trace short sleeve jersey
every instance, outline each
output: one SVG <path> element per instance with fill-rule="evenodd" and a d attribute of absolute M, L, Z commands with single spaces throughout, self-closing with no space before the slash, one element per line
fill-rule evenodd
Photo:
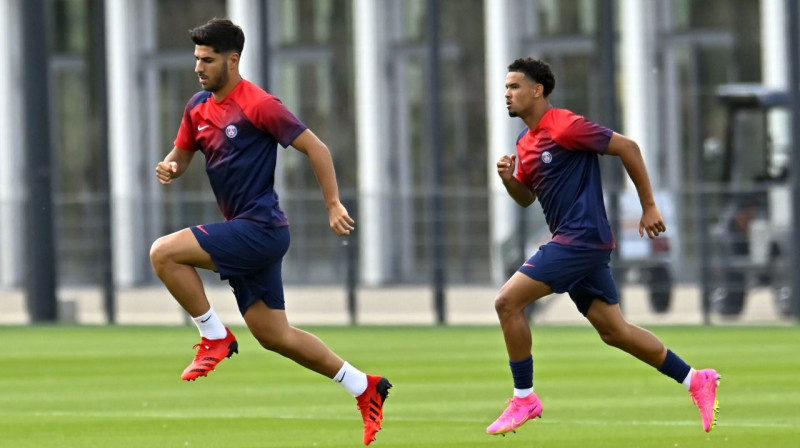
<path fill-rule="evenodd" d="M 183 117 L 174 145 L 182 150 L 200 151 L 205 155 L 207 173 L 219 207 L 226 220 L 247 219 L 273 227 L 288 226 L 288 221 L 278 202 L 278 197 L 274 189 L 274 175 L 276 166 L 277 144 L 286 147 L 308 127 L 297 118 L 276 98 L 249 81 L 241 80 L 225 98 L 218 102 L 212 97 L 211 92 L 201 91 L 194 95 L 186 106 Z"/>
<path fill-rule="evenodd" d="M 534 191 L 540 202 L 554 242 L 570 246 L 597 249 L 611 249 L 615 247 L 614 238 L 606 214 L 603 196 L 598 155 L 606 153 L 612 133 L 610 129 L 591 122 L 581 116 L 564 109 L 551 108 L 544 114 L 534 130 L 525 129 L 517 139 L 517 171 L 515 177 Z"/>

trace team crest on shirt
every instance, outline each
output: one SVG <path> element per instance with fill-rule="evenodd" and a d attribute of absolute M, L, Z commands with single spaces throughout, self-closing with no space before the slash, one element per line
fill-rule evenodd
<path fill-rule="evenodd" d="M 547 164 L 551 163 L 553 158 L 552 154 L 548 151 L 544 151 L 541 156 L 543 162 Z"/>
<path fill-rule="evenodd" d="M 236 137 L 238 133 L 238 129 L 235 125 L 231 124 L 225 128 L 225 133 L 228 138 L 232 138 Z"/>

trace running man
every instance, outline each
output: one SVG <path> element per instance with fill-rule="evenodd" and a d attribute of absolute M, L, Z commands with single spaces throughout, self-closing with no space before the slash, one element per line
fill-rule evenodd
<path fill-rule="evenodd" d="M 653 239 L 667 229 L 654 200 L 647 171 L 638 145 L 633 141 L 567 110 L 552 107 L 548 99 L 555 86 L 555 77 L 548 63 L 537 59 L 524 58 L 515 60 L 508 68 L 505 98 L 510 117 L 520 117 L 527 127 L 518 137 L 515 155 L 501 157 L 497 162 L 497 171 L 509 195 L 521 206 L 528 207 L 538 198 L 553 239 L 538 249 L 499 290 L 495 303 L 506 345 L 515 390 L 505 411 L 487 429 L 488 434 L 504 434 L 514 430 L 527 421 L 542 415 L 542 404 L 534 392 L 531 329 L 524 313 L 526 306 L 546 295 L 567 292 L 581 313 L 589 320 L 605 343 L 625 351 L 686 387 L 701 414 L 703 428 L 707 433 L 714 427 L 718 406 L 716 392 L 720 377 L 714 369 L 695 370 L 670 350 L 652 333 L 626 321 L 621 312 L 616 286 L 609 267 L 610 255 L 615 243 L 606 215 L 601 184 L 598 154 L 618 156 L 636 188 L 642 208 L 639 233 Z"/>
<path fill-rule="evenodd" d="M 308 157 L 320 185 L 329 216 L 330 227 L 338 236 L 349 235 L 354 229 L 354 221 L 340 202 L 332 158 L 326 145 L 276 98 L 240 76 L 239 63 L 244 44 L 243 30 L 229 20 L 214 19 L 190 31 L 196 60 L 195 71 L 202 89 L 188 101 L 172 151 L 156 166 L 156 178 L 166 186 L 184 173 L 197 150 L 204 154 L 208 177 L 225 221 L 194 226 L 159 238 L 152 246 L 150 256 L 154 271 L 177 301 L 191 316 L 201 335 L 195 358 L 180 376 L 184 381 L 206 376 L 223 360 L 238 352 L 238 343 L 229 329 L 225 327 L 207 299 L 197 268 L 213 270 L 230 283 L 240 311 L 251 333 L 264 348 L 284 356 L 311 370 L 333 379 L 355 397 L 364 422 L 363 443 L 369 445 L 381 427 L 383 405 L 391 385 L 386 378 L 365 374 L 340 358 L 317 337 L 289 325 L 285 311 L 281 265 L 290 243 L 288 222 L 274 190 L 277 144 L 286 147 L 290 145 Z"/>

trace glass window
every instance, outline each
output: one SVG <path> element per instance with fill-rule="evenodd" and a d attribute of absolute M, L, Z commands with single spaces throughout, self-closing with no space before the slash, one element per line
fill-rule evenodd
<path fill-rule="evenodd" d="M 349 16 L 350 0 L 271 0 L 270 5 L 270 13 L 275 15 L 277 19 L 272 22 L 277 27 L 273 33 L 276 44 L 281 45 L 306 44 L 327 44 L 338 33 L 340 28 L 349 28 Z"/>
<path fill-rule="evenodd" d="M 50 48 L 54 53 L 65 54 L 81 54 L 86 50 L 88 33 L 87 12 L 87 4 L 85 0 L 50 0 L 48 11 L 50 24 Z"/>
<path fill-rule="evenodd" d="M 155 18 L 157 34 L 157 46 L 161 50 L 192 51 L 193 48 L 188 31 L 215 17 L 223 18 L 227 17 L 225 0 L 191 0 L 191 7 L 187 7 L 187 2 L 183 0 L 156 0 L 157 13 Z"/>
<path fill-rule="evenodd" d="M 516 16 L 520 18 L 520 57 L 530 56 L 542 59 L 551 64 L 556 78 L 556 86 L 551 97 L 551 103 L 555 106 L 569 109 L 594 121 L 601 122 L 599 96 L 590 92 L 599 87 L 595 84 L 599 78 L 597 68 L 597 50 L 596 33 L 598 19 L 596 1 L 574 0 L 563 1 L 549 0 L 526 1 L 518 0 L 513 6 Z"/>
<path fill-rule="evenodd" d="M 158 0 L 156 13 L 154 18 L 157 35 L 157 49 L 148 57 L 147 83 L 154 81 L 147 89 L 154 89 L 156 103 L 147 107 L 155 107 L 155 111 L 146 111 L 145 116 L 148 125 L 157 127 L 148 131 L 157 134 L 157 148 L 153 149 L 151 159 L 146 164 L 144 174 L 151 175 L 152 167 L 171 150 L 187 103 L 194 94 L 201 90 L 194 69 L 193 44 L 190 39 L 188 31 L 214 17 L 226 17 L 225 0 L 200 0 L 192 3 L 192 8 L 186 8 L 186 2 L 175 0 Z M 210 217 L 206 211 L 210 207 L 217 211 L 212 215 L 216 221 L 220 216 L 204 170 L 205 161 L 202 154 L 198 154 L 181 180 L 167 189 L 160 189 L 168 203 L 164 216 L 172 216 L 175 220 L 164 223 L 169 229 L 196 223 L 200 216 Z M 174 207 L 182 201 L 192 201 L 193 207 Z M 160 117 L 155 123 L 147 121 L 150 114 Z M 175 216 L 175 209 L 182 211 L 179 216 Z"/>
<path fill-rule="evenodd" d="M 756 0 L 678 0 L 667 4 L 671 6 L 670 13 L 673 32 L 728 32 L 733 36 L 735 44 L 733 50 L 736 60 L 749 62 L 732 66 L 733 74 L 737 81 L 745 81 L 758 82 L 761 78 L 761 41 L 760 2 Z"/>
<path fill-rule="evenodd" d="M 388 143 L 390 156 L 390 182 L 395 186 L 391 209 L 398 214 L 390 221 L 395 228 L 386 230 L 393 236 L 386 247 L 393 282 L 429 283 L 433 264 L 432 220 L 441 220 L 444 231 L 444 263 L 448 282 L 484 282 L 489 280 L 488 255 L 488 195 L 485 189 L 487 178 L 483 35 L 483 3 L 479 1 L 440 1 L 440 55 L 441 147 L 430 148 L 429 104 L 427 50 L 427 3 L 423 1 L 386 2 L 388 44 L 390 51 L 387 91 L 391 92 L 388 121 L 394 134 Z M 431 210 L 431 195 L 436 193 L 435 188 L 439 188 L 442 210 Z M 442 173 L 433 173 L 434 151 L 440 151 Z"/>
<path fill-rule="evenodd" d="M 423 39 L 426 34 L 426 12 L 425 14 L 426 2 L 423 0 L 411 0 L 403 3 L 400 12 L 402 19 L 402 37 L 407 41 L 417 41 Z"/>
<path fill-rule="evenodd" d="M 103 150 L 92 143 L 91 136 L 94 130 L 91 126 L 88 62 L 88 2 L 53 0 L 48 4 L 50 62 L 51 118 L 53 185 L 56 208 L 54 212 L 57 256 L 58 260 L 68 260 L 57 265 L 60 284 L 79 284 L 96 282 L 99 278 L 96 260 L 100 258 L 100 251 L 106 242 L 96 237 L 106 222 L 99 207 L 102 196 L 99 174 L 102 168 L 99 151 Z"/>
<path fill-rule="evenodd" d="M 106 221 L 99 208 L 99 170 L 103 169 L 87 137 L 90 131 L 89 127 L 88 96 L 85 68 L 81 66 L 56 70 L 51 79 L 53 95 L 51 107 L 55 110 L 53 126 L 55 130 L 53 143 L 54 155 L 51 162 L 54 169 L 53 185 L 55 189 L 54 201 L 58 204 L 55 215 L 57 231 L 58 260 L 69 260 L 58 265 L 61 281 L 68 284 L 92 282 L 97 279 L 93 267 L 105 242 L 95 238 Z"/>
<path fill-rule="evenodd" d="M 144 142 L 146 152 L 140 172 L 142 177 L 151 178 L 153 167 L 172 149 L 187 101 L 200 89 L 194 70 L 193 44 L 188 31 L 215 17 L 227 17 L 225 0 L 197 0 L 189 3 L 178 0 L 156 0 L 152 3 L 156 10 L 151 11 L 140 3 L 142 17 L 147 21 L 144 32 L 153 34 L 142 37 L 146 43 L 152 41 L 152 48 L 145 44 L 145 53 L 140 56 L 145 63 L 142 70 L 143 90 L 148 96 L 141 119 L 147 135 Z M 222 217 L 205 173 L 205 160 L 203 154 L 196 154 L 186 173 L 168 188 L 163 188 L 157 183 L 147 183 L 143 196 L 146 240 L 151 240 L 180 228 L 199 223 L 220 221 Z M 219 280 L 213 272 L 201 270 L 200 274 L 204 279 Z M 150 269 L 144 269 L 150 281 L 158 281 Z M 145 252 L 141 263 L 148 263 Z"/>
<path fill-rule="evenodd" d="M 596 14 L 597 2 L 593 0 L 518 0 L 512 6 L 521 13 L 518 16 L 520 28 L 539 36 L 551 36 L 582 35 L 593 36 L 596 32 Z"/>
<path fill-rule="evenodd" d="M 357 186 L 357 160 L 352 49 L 352 2 L 348 0 L 272 0 L 268 2 L 267 15 L 271 23 L 269 62 L 270 68 L 269 91 L 276 96 L 325 143 L 332 155 L 336 171 L 341 200 L 352 214 L 355 210 L 355 193 Z M 343 257 L 342 241 L 329 228 L 327 212 L 319 185 L 307 157 L 291 148 L 280 148 L 276 177 L 281 180 L 276 189 L 292 227 L 292 248 L 285 258 L 284 280 L 287 284 L 312 281 L 318 283 L 340 282 L 347 264 L 330 262 Z"/>

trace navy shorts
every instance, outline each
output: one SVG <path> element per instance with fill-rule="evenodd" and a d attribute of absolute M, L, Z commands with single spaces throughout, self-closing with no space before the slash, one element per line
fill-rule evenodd
<path fill-rule="evenodd" d="M 619 303 L 618 291 L 609 266 L 611 250 L 601 250 L 573 247 L 551 242 L 540 247 L 538 251 L 517 270 L 535 280 L 548 284 L 555 293 L 567 292 L 581 313 L 585 316 L 593 300 L 599 299 L 611 304 Z"/>
<path fill-rule="evenodd" d="M 285 309 L 285 305 L 281 272 L 282 260 L 289 247 L 290 236 L 288 227 L 268 227 L 252 221 L 240 219 L 230 221 L 194 226 L 191 229 L 201 247 L 210 255 L 222 280 L 227 280 L 233 289 L 242 316 L 249 307 L 258 300 L 263 300 L 270 309 Z"/>

